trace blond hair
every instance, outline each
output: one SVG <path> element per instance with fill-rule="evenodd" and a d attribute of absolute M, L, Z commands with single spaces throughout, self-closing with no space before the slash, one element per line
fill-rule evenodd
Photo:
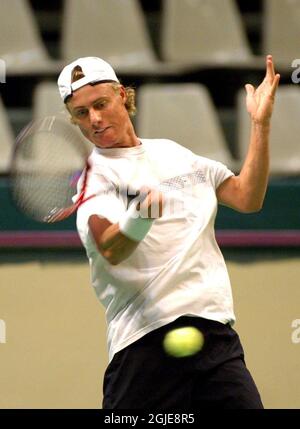
<path fill-rule="evenodd" d="M 135 100 L 136 96 L 135 89 L 131 87 L 125 87 L 126 95 L 127 97 L 125 105 L 127 111 L 130 116 L 134 116 L 136 113 L 136 109 Z M 81 67 L 78 65 L 73 68 L 71 77 L 71 81 L 72 83 L 84 77 L 85 77 Z M 111 82 L 111 85 L 115 92 L 115 93 L 119 93 L 119 89 L 121 88 L 121 84 L 117 82 Z"/>

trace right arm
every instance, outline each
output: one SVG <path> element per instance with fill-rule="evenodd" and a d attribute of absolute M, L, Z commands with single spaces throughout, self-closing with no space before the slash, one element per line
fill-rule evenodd
<path fill-rule="evenodd" d="M 91 232 L 97 246 L 98 250 L 107 261 L 112 265 L 116 265 L 128 258 L 138 245 L 140 243 L 127 237 L 120 231 L 118 223 L 112 224 L 106 219 L 94 214 L 90 216 L 88 223 Z"/>
<path fill-rule="evenodd" d="M 127 234 L 126 228 L 122 227 L 120 228 L 120 223 L 111 224 L 107 219 L 94 214 L 89 217 L 88 223 L 89 227 L 98 249 L 102 256 L 112 265 L 117 265 L 129 257 L 138 246 L 141 240 L 134 239 L 130 238 Z M 161 194 L 150 190 L 146 197 L 138 206 L 138 210 L 141 212 L 145 210 L 148 212 L 148 218 L 153 219 L 162 216 L 162 207 L 163 203 Z M 158 206 L 158 211 L 156 216 L 153 216 L 154 208 Z M 138 218 L 137 222 L 148 222 L 148 219 L 144 219 Z"/>

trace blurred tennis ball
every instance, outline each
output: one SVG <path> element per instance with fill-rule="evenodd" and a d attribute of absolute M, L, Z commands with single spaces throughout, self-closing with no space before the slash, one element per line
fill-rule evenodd
<path fill-rule="evenodd" d="M 204 337 L 202 333 L 197 328 L 193 327 L 183 327 L 172 330 L 165 335 L 163 342 L 163 346 L 166 353 L 174 357 L 185 357 L 193 355 L 201 350 L 203 346 L 204 342 Z"/>

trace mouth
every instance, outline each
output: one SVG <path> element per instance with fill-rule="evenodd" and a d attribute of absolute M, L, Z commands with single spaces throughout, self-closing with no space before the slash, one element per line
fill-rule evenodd
<path fill-rule="evenodd" d="M 94 131 L 93 134 L 94 136 L 98 136 L 103 134 L 109 127 L 103 127 L 105 128 L 101 128 Z"/>

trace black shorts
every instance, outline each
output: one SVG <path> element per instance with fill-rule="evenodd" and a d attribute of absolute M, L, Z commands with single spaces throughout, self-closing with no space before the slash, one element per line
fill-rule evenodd
<path fill-rule="evenodd" d="M 257 388 L 245 364 L 243 350 L 237 333 L 228 325 L 197 317 L 183 316 L 173 322 L 151 332 L 119 352 L 115 354 L 105 373 L 104 380 L 104 390 L 103 409 L 150 409 L 154 410 L 173 409 L 262 409 L 263 407 Z M 205 340 L 203 348 L 195 356 L 176 358 L 166 354 L 162 345 L 165 334 L 172 329 L 183 326 L 194 326 L 201 330 Z"/>

